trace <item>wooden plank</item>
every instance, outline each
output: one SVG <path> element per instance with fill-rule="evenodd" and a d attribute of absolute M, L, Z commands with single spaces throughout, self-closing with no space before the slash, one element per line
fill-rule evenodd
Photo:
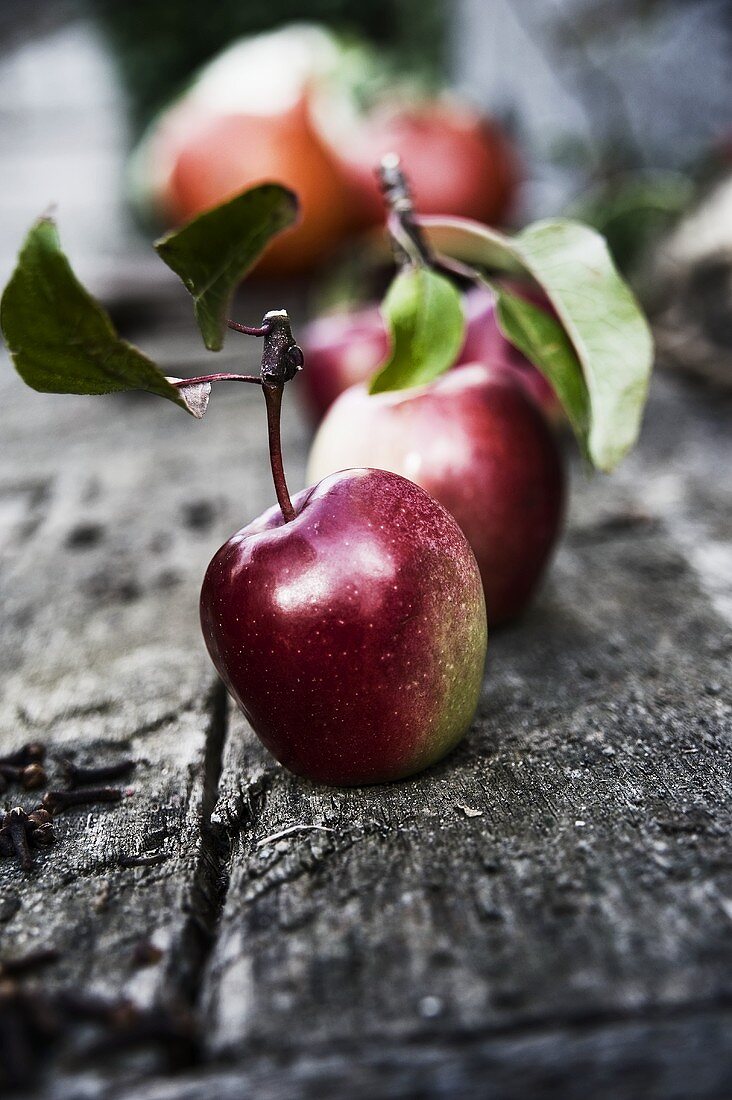
<path fill-rule="evenodd" d="M 203 425 L 152 399 L 58 399 L 27 393 L 5 370 L 0 516 L 3 692 L 0 745 L 47 735 L 59 753 L 141 756 L 125 808 L 71 813 L 61 821 L 62 842 L 27 880 L 9 862 L 0 863 L 3 955 L 53 942 L 67 952 L 44 982 L 130 996 L 141 1006 L 177 1002 L 198 1006 L 204 1039 L 203 1068 L 167 1079 L 163 1057 L 99 1064 L 87 1095 L 184 1096 L 379 1096 L 562 1095 L 635 1096 L 641 1079 L 652 1096 L 713 1096 L 731 1069 L 728 1051 L 732 904 L 729 791 L 730 580 L 725 555 L 732 523 L 732 488 L 719 475 L 730 463 L 725 406 L 667 380 L 657 381 L 642 447 L 616 478 L 588 481 L 575 471 L 569 530 L 546 589 L 524 621 L 495 635 L 479 717 L 465 745 L 429 774 L 401 784 L 353 791 L 322 789 L 287 776 L 264 753 L 239 715 L 226 715 L 197 630 L 197 591 L 207 559 L 225 536 L 271 502 L 258 394 L 247 391 L 216 402 Z M 202 361 L 194 334 L 183 326 L 174 342 L 151 328 L 141 346 L 193 368 Z M 301 481 L 305 449 L 304 429 L 289 408 L 284 439 L 295 488 Z M 80 1070 L 50 1066 L 53 1096 L 78 1096 Z M 129 851 L 160 852 L 169 858 L 155 868 L 121 869 L 118 856 Z M 136 943 L 151 938 L 164 949 L 159 964 L 140 970 L 131 963 Z"/>
<path fill-rule="evenodd" d="M 386 1100 L 440 1100 L 450 1096 L 466 1100 L 524 1100 L 528 1097 L 550 1097 L 554 1100 L 617 1100 L 624 1097 L 648 1100 L 721 1100 L 729 1095 L 729 1049 L 732 1036 L 729 1013 L 699 1013 L 658 1021 L 579 1021 L 555 1024 L 541 1029 L 511 1029 L 510 1034 L 431 1034 L 426 1028 L 420 1037 L 394 1044 L 381 1041 L 345 1045 L 309 1046 L 292 1058 L 291 1052 L 253 1053 L 239 1067 L 194 1073 L 182 1079 L 159 1079 L 111 1094 L 114 1100 L 233 1100 L 255 1095 L 260 1100 Z"/>

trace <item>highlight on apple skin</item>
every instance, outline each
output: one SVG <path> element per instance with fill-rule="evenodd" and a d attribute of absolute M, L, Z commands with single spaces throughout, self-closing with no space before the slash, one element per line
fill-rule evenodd
<path fill-rule="evenodd" d="M 410 775 L 439 760 L 459 742 L 471 724 L 481 689 L 486 647 L 486 616 L 479 572 L 467 540 L 446 510 L 410 481 L 384 470 L 343 470 L 293 498 L 296 518 L 286 523 L 276 506 L 229 539 L 213 558 L 204 580 L 200 602 L 203 634 L 214 665 L 264 745 L 292 772 L 319 782 L 350 785 L 384 782 Z"/>
<path fill-rule="evenodd" d="M 344 392 L 331 408 L 316 434 L 309 459 L 308 478 L 314 481 L 347 466 L 367 465 L 394 471 L 422 486 L 454 516 L 472 546 L 481 574 L 490 626 L 512 619 L 525 608 L 540 582 L 562 527 L 565 495 L 565 474 L 557 442 L 542 413 L 507 372 L 482 364 L 466 364 L 452 369 L 428 385 L 370 396 L 361 384 Z"/>

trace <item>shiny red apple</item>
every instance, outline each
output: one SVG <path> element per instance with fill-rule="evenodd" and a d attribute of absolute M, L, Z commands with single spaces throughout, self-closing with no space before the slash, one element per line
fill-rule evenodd
<path fill-rule="evenodd" d="M 371 396 L 363 385 L 352 387 L 338 398 L 321 425 L 312 447 L 308 475 L 313 481 L 345 466 L 368 465 L 394 471 L 421 485 L 454 516 L 473 548 L 481 573 L 490 625 L 506 621 L 522 611 L 538 586 L 558 536 L 563 516 L 565 482 L 561 457 L 555 437 L 537 406 L 505 371 L 479 363 L 455 367 L 434 382 L 421 387 Z"/>
<path fill-rule="evenodd" d="M 339 395 L 357 382 L 365 382 L 385 359 L 388 349 L 388 338 L 379 307 L 375 304 L 353 311 L 326 315 L 310 323 L 303 333 L 303 346 L 307 356 L 308 368 L 297 387 L 313 422 L 317 425 Z M 497 369 L 504 369 L 515 378 L 554 424 L 560 423 L 563 415 L 560 403 L 551 385 L 534 365 L 505 338 L 497 322 L 494 296 L 488 289 L 474 288 L 464 296 L 466 323 L 465 341 L 456 365 L 480 361 Z M 546 301 L 523 286 L 510 289 L 547 309 Z"/>
<path fill-rule="evenodd" d="M 332 475 L 293 499 L 295 518 L 287 523 L 276 506 L 228 540 L 210 563 L 201 592 L 201 616 L 204 638 L 216 668 L 263 743 L 291 771 L 320 782 L 351 785 L 387 781 L 406 776 L 438 760 L 460 740 L 470 725 L 481 688 L 486 642 L 485 609 L 478 568 L 465 537 L 447 511 L 411 482 L 384 470 L 354 469 Z"/>

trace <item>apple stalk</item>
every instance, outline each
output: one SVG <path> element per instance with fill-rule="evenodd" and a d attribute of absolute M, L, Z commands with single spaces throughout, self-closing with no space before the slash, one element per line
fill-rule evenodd
<path fill-rule="evenodd" d="M 412 196 L 408 180 L 401 167 L 400 157 L 395 153 L 389 153 L 382 158 L 376 173 L 387 210 L 387 228 L 391 239 L 395 260 L 400 268 L 407 266 L 425 267 L 448 276 L 460 286 L 479 285 L 483 282 L 475 269 L 455 259 L 435 254 L 428 242 L 422 228 L 416 220 Z"/>
<path fill-rule="evenodd" d="M 202 385 L 225 381 L 245 382 L 261 386 L 266 405 L 270 464 L 276 496 L 285 522 L 293 521 L 296 514 L 292 504 L 284 472 L 281 443 L 281 409 L 284 386 L 303 367 L 304 359 L 302 351 L 293 338 L 287 310 L 272 310 L 265 314 L 262 326 L 249 326 L 227 319 L 227 327 L 246 335 L 263 338 L 264 342 L 259 376 L 233 373 L 217 373 L 181 380 L 174 383 L 179 389 L 194 385 Z"/>

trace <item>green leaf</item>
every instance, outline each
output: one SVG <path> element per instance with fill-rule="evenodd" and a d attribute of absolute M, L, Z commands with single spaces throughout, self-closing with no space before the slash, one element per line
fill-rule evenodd
<path fill-rule="evenodd" d="M 568 220 L 547 221 L 534 224 L 512 239 L 464 218 L 419 218 L 434 248 L 466 260 L 513 273 L 518 270 L 531 275 L 548 296 L 574 348 L 589 396 L 588 455 L 597 469 L 612 470 L 637 440 L 653 361 L 653 347 L 649 327 L 627 284 L 619 276 L 603 238 L 587 226 Z M 565 407 L 572 423 L 576 419 L 572 408 Z"/>
<path fill-rule="evenodd" d="M 530 274 L 514 247 L 512 239 L 496 230 L 467 218 L 459 217 L 445 217 L 432 215 L 417 217 L 417 222 L 425 231 L 434 250 L 439 253 L 458 258 L 468 263 L 519 276 L 526 276 Z"/>
<path fill-rule="evenodd" d="M 524 299 L 493 285 L 497 300 L 497 316 L 500 328 L 506 338 L 533 363 L 538 367 L 551 384 L 564 408 L 584 454 L 588 455 L 588 436 L 590 417 L 589 396 L 577 355 L 563 327 L 549 313 Z"/>
<path fill-rule="evenodd" d="M 194 313 L 206 346 L 212 351 L 222 348 L 228 310 L 237 285 L 260 257 L 266 247 L 275 235 L 294 224 L 298 213 L 298 202 L 294 193 L 278 184 L 266 183 L 247 190 L 232 199 L 199 215 L 180 228 L 167 234 L 155 242 L 154 247 L 161 258 L 181 279 L 194 300 Z"/>
<path fill-rule="evenodd" d="M 184 393 L 174 386 L 142 352 L 119 337 L 108 315 L 77 279 L 60 245 L 55 223 L 51 218 L 43 217 L 31 228 L 22 247 L 15 270 L 4 292 L 0 306 L 0 325 L 16 370 L 29 386 L 41 392 L 95 394 L 141 389 L 166 398 L 200 417 L 200 394 L 196 394 L 195 407 L 190 406 Z"/>
<path fill-rule="evenodd" d="M 590 400 L 589 454 L 597 467 L 610 471 L 633 446 L 638 436 L 653 362 L 653 345 L 649 327 L 630 289 L 617 272 L 604 240 L 596 231 L 576 222 L 559 220 L 538 223 L 523 231 L 517 238 L 519 253 L 534 277 L 544 288 L 571 340 L 582 364 Z"/>
<path fill-rule="evenodd" d="M 422 385 L 431 381 L 453 365 L 463 343 L 465 323 L 459 291 L 445 278 L 425 267 L 407 269 L 395 277 L 383 302 L 382 311 L 391 336 L 391 351 L 388 359 L 372 379 L 369 390 L 372 394 Z"/>

